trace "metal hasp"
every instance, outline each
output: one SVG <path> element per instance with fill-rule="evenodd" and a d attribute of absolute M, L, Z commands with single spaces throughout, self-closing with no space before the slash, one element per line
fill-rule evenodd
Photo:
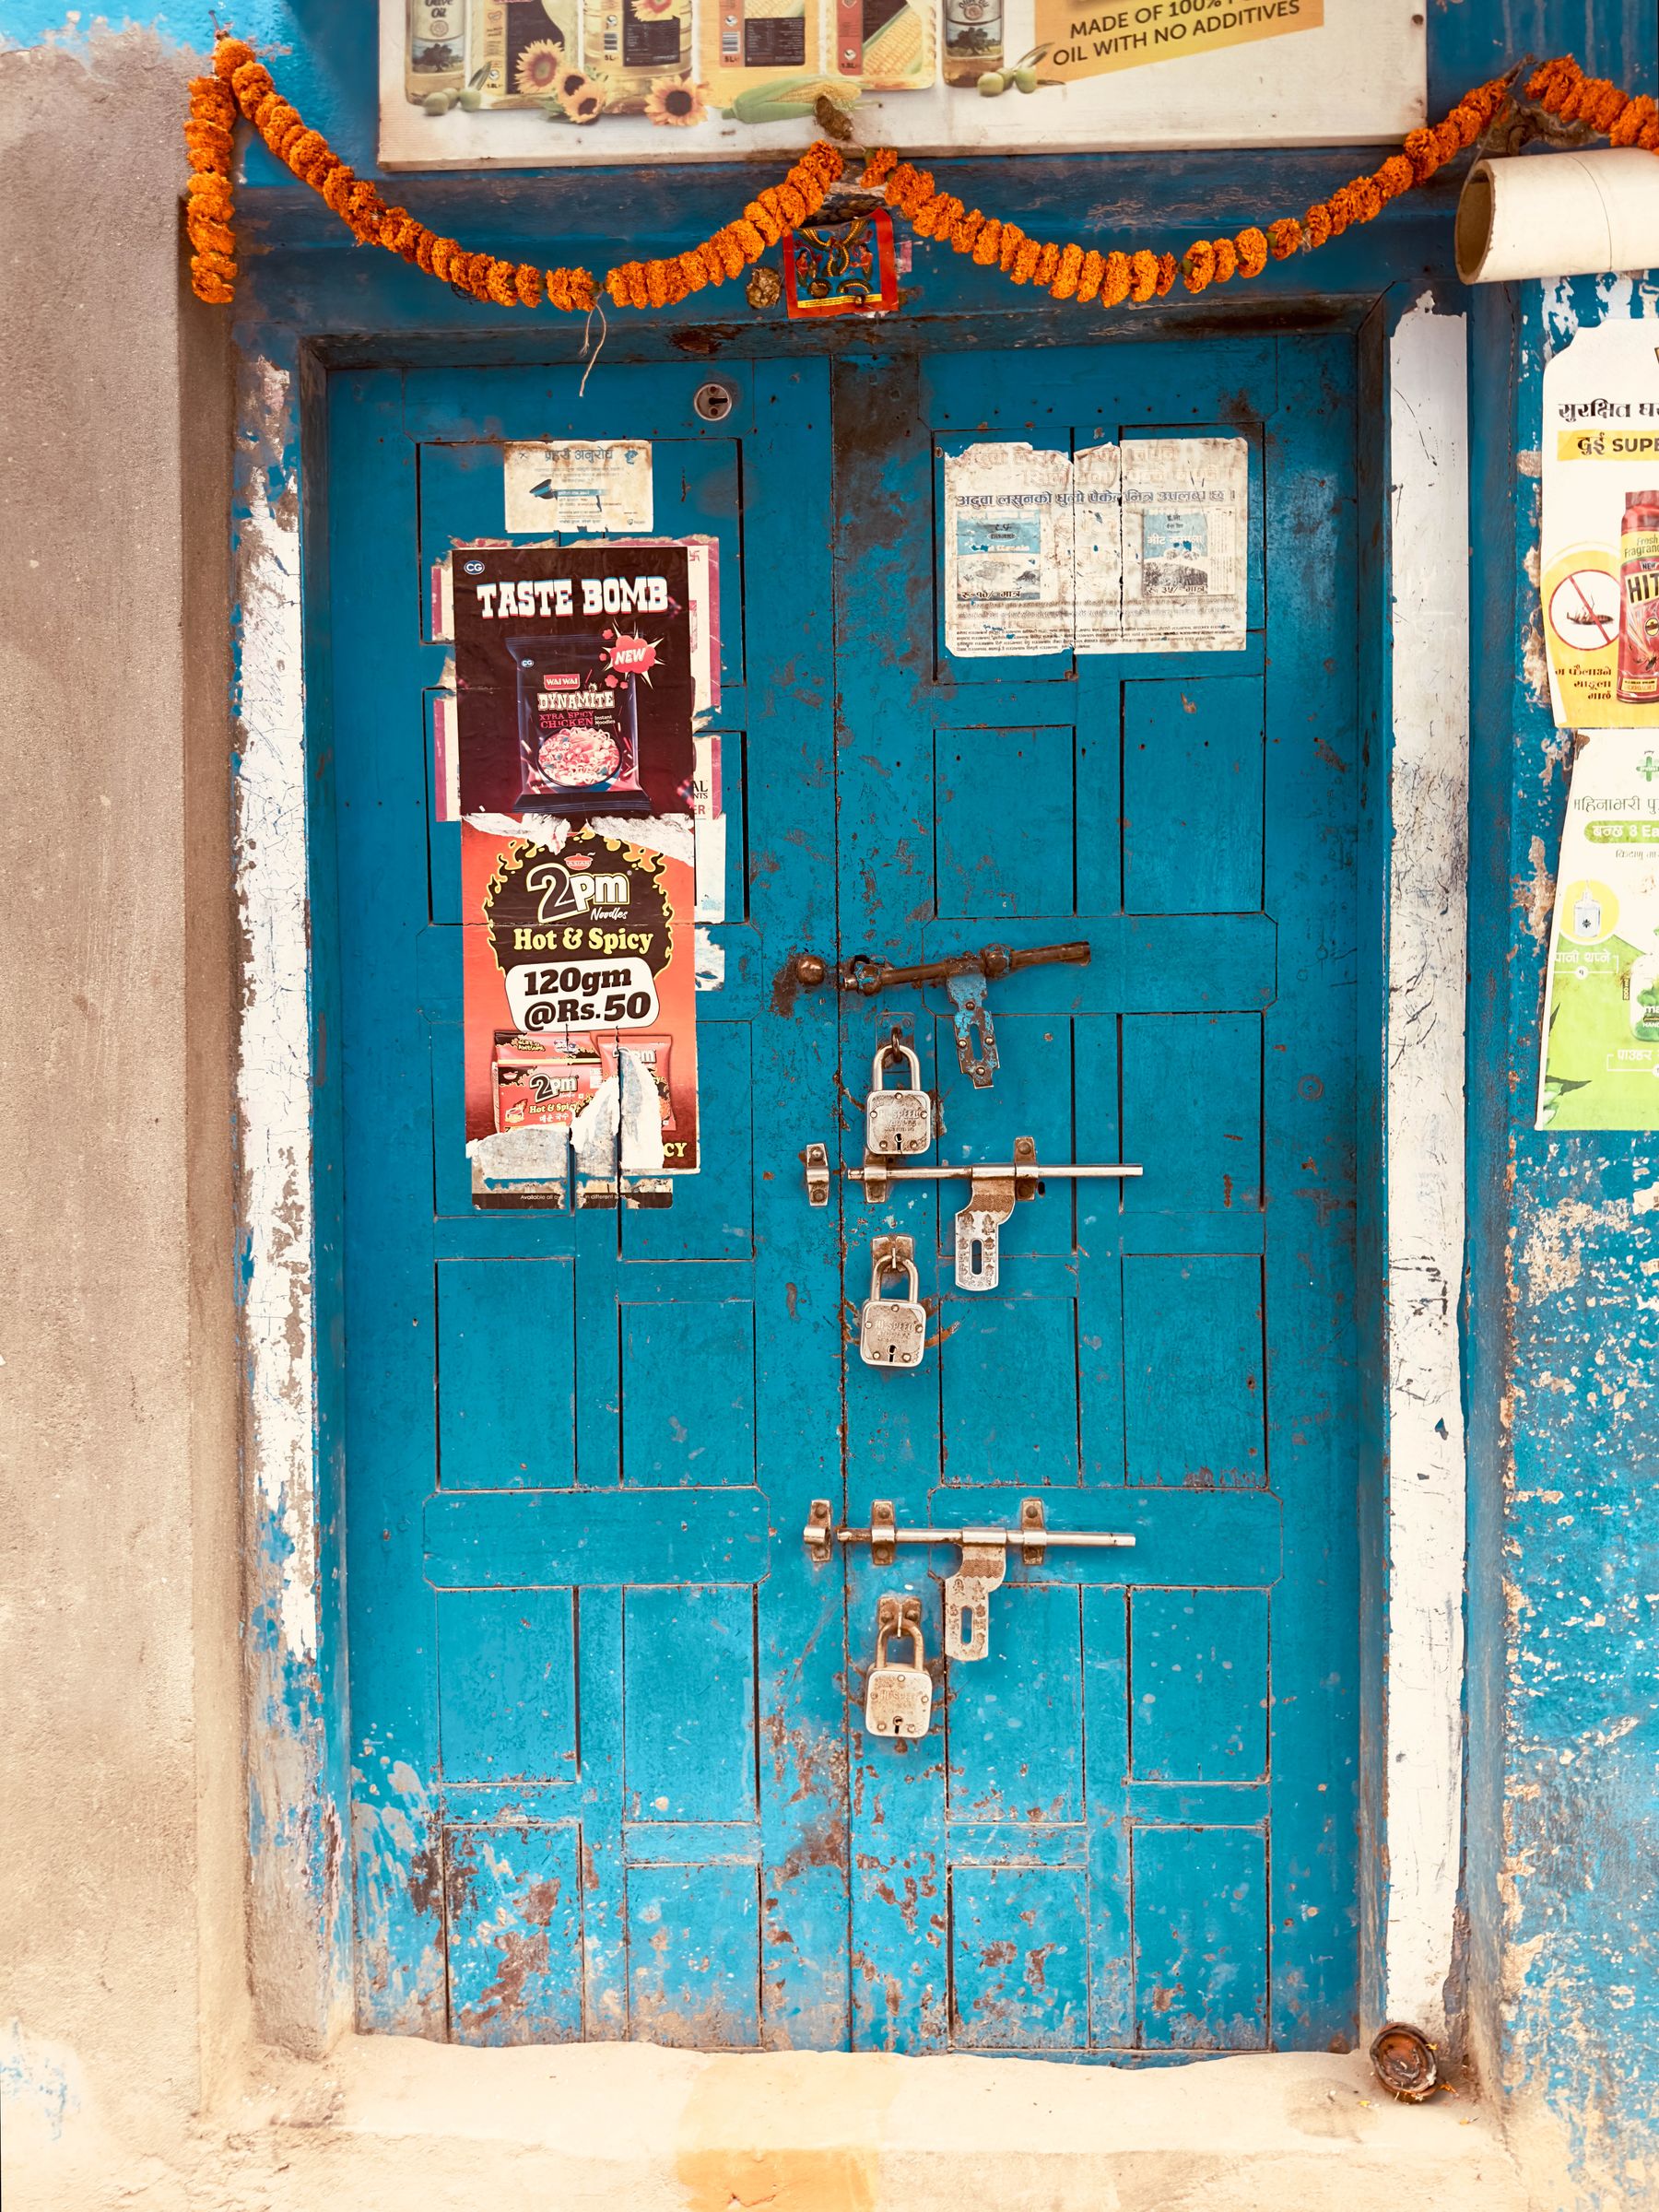
<path fill-rule="evenodd" d="M 880 1202 L 892 1182 L 965 1180 L 971 1184 L 970 1200 L 955 1218 L 956 1283 L 959 1288 L 979 1292 L 994 1288 L 999 1280 L 999 1228 L 1009 1218 L 1017 1202 L 1037 1197 L 1047 1180 L 1137 1179 L 1144 1171 L 1138 1164 L 1122 1163 L 1039 1165 L 1033 1138 L 1021 1135 L 1015 1140 L 1013 1159 L 1006 1162 L 959 1162 L 929 1166 L 872 1165 L 841 1168 L 839 1172 L 864 1184 L 867 1195 Z M 809 1203 L 815 1206 L 828 1204 L 830 1175 L 826 1147 L 814 1143 L 803 1151 Z"/>
<path fill-rule="evenodd" d="M 1086 940 L 1036 947 L 1012 947 L 998 944 L 900 968 L 861 955 L 833 971 L 838 988 L 873 998 L 892 988 L 945 982 L 951 1001 L 959 1065 L 976 1088 L 989 1088 L 1000 1061 L 987 996 L 989 982 L 1026 968 L 1056 964 L 1088 965 L 1092 949 Z M 812 988 L 831 973 L 830 964 L 815 954 L 796 955 L 794 972 L 800 982 Z"/>
<path fill-rule="evenodd" d="M 959 1549 L 959 1568 L 945 1582 L 945 1648 L 947 1657 L 964 1661 L 983 1659 L 989 1652 L 989 1596 L 1006 1580 L 1008 1546 L 1018 1545 L 1023 1564 L 1041 1565 L 1050 1547 L 1134 1548 L 1136 1539 L 1132 1534 L 1095 1531 L 1056 1532 L 1047 1529 L 1044 1505 L 1039 1498 L 1021 1500 L 1018 1526 L 897 1527 L 890 1500 L 873 1500 L 870 1526 L 835 1525 L 830 1500 L 813 1500 L 804 1538 L 813 1565 L 828 1564 L 838 1546 L 868 1544 L 876 1565 L 891 1565 L 900 1546 L 948 1545 Z"/>

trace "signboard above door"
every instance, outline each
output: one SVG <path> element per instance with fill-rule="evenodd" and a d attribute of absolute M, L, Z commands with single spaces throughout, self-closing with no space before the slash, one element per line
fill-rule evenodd
<path fill-rule="evenodd" d="M 381 161 L 391 170 L 682 162 L 775 155 L 782 163 L 820 131 L 812 109 L 820 94 L 852 110 L 858 142 L 926 153 L 1097 151 L 1394 141 L 1425 120 L 1425 33 L 1422 0 L 381 0 Z"/>

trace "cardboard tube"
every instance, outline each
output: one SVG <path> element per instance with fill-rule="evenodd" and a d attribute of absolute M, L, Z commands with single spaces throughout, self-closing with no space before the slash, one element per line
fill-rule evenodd
<path fill-rule="evenodd" d="M 1632 147 L 1480 160 L 1463 187 L 1455 220 L 1455 254 L 1458 275 L 1468 283 L 1646 269 L 1659 264 L 1659 158 Z"/>

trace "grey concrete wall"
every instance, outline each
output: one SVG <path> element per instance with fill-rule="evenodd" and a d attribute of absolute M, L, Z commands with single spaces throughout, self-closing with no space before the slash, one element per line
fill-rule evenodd
<path fill-rule="evenodd" d="M 0 54 L 0 731 L 6 804 L 0 814 L 5 958 L 0 963 L 0 1216 L 9 1259 L 0 1276 L 0 1576 L 3 1580 L 5 1881 L 0 1883 L 8 2158 L 15 2181 L 35 2145 L 53 2140 L 65 2172 L 105 2134 L 163 2152 L 242 2053 L 246 2026 L 229 1070 L 232 1025 L 227 692 L 228 365 L 223 329 L 182 283 L 180 121 L 190 59 L 135 32 L 97 37 L 82 53 L 41 47 Z"/>

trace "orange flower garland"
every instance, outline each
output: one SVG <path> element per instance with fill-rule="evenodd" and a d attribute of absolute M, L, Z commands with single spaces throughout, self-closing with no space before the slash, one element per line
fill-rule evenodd
<path fill-rule="evenodd" d="M 594 281 L 585 269 L 562 267 L 547 269 L 465 250 L 456 241 L 437 235 L 399 206 L 387 205 L 373 185 L 360 179 L 277 92 L 269 72 L 242 40 L 221 38 L 214 53 L 215 78 L 194 80 L 193 109 L 197 88 L 217 83 L 230 103 L 230 121 L 238 108 L 276 158 L 315 191 L 362 242 L 380 245 L 478 300 L 504 307 L 538 305 L 545 296 L 550 305 L 571 312 L 584 311 L 594 305 Z M 223 279 L 225 290 L 199 295 L 228 300 L 234 264 L 228 277 L 217 267 L 209 273 Z M 190 139 L 194 123 L 185 128 L 192 158 L 200 165 L 197 142 Z M 229 126 L 224 127 L 226 169 L 229 172 Z M 203 141 L 204 150 L 217 151 L 216 141 Z"/>
<path fill-rule="evenodd" d="M 922 236 L 948 242 L 954 252 L 1062 300 L 1142 305 L 1169 293 L 1179 277 L 1189 293 L 1262 274 L 1269 262 L 1321 247 L 1431 176 L 1485 133 L 1509 97 L 1511 78 L 1503 76 L 1467 92 L 1441 124 L 1408 133 L 1399 152 L 1295 217 L 1194 243 L 1182 256 L 1045 243 L 936 188 L 934 176 L 885 147 L 868 153 L 861 183 L 882 195 Z M 569 312 L 592 310 L 599 288 L 587 270 L 510 263 L 436 235 L 356 175 L 276 92 L 271 75 L 244 41 L 223 36 L 215 50 L 213 76 L 194 79 L 184 136 L 192 166 L 187 212 L 193 289 L 211 304 L 230 301 L 236 276 L 230 171 L 233 127 L 239 109 L 276 156 L 315 191 L 362 242 L 379 244 L 478 300 L 503 307 L 548 305 Z M 805 152 L 780 184 L 762 190 L 737 217 L 691 250 L 668 258 L 625 262 L 606 272 L 602 288 L 618 307 L 658 309 L 739 275 L 790 230 L 812 219 L 844 170 L 839 148 L 819 140 Z M 1558 57 L 1537 67 L 1526 84 L 1529 98 L 1561 123 L 1580 123 L 1614 143 L 1659 154 L 1659 100 L 1628 96 L 1606 79 L 1587 79 L 1571 57 Z"/>
<path fill-rule="evenodd" d="M 762 190 L 735 221 L 722 228 L 701 244 L 668 260 L 629 261 L 607 271 L 604 287 L 618 307 L 654 308 L 674 304 L 709 285 L 717 286 L 736 276 L 779 241 L 785 231 L 807 221 L 819 210 L 830 188 L 842 174 L 843 158 L 834 146 L 820 140 L 808 148 L 780 185 Z"/>
<path fill-rule="evenodd" d="M 191 164 L 185 224 L 193 250 L 191 264 L 192 288 L 198 298 L 215 305 L 230 301 L 236 275 L 230 164 L 237 109 L 233 95 L 218 76 L 194 78 L 190 86 L 190 109 L 183 134 Z"/>

